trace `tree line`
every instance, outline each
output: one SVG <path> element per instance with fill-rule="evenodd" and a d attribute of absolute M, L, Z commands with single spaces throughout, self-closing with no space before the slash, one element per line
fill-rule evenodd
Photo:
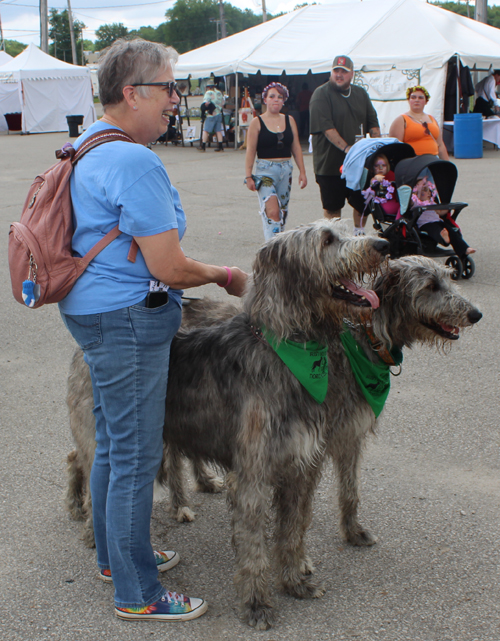
<path fill-rule="evenodd" d="M 166 20 L 157 27 L 143 26 L 135 30 L 130 30 L 121 23 L 104 24 L 96 30 L 96 42 L 82 38 L 86 25 L 78 19 L 73 19 L 77 53 L 77 64 L 82 64 L 82 51 L 100 51 L 113 43 L 116 39 L 140 37 L 150 41 L 172 45 L 180 54 L 216 41 L 219 30 L 217 23 L 220 17 L 218 0 L 177 0 L 173 7 L 167 10 L 165 14 Z M 49 37 L 51 41 L 49 48 L 50 55 L 72 63 L 71 46 L 68 12 L 51 8 L 49 18 Z M 263 16 L 254 14 L 250 9 L 242 10 L 224 1 L 224 10 L 227 35 L 232 35 L 261 23 Z M 461 2 L 434 2 L 434 5 L 467 17 L 468 5 Z M 500 6 L 488 6 L 488 24 L 500 29 Z M 15 57 L 26 46 L 14 40 L 5 40 L 6 52 Z M 272 15 L 268 13 L 268 20 L 283 14 Z M 296 9 L 308 3 L 295 6 Z M 473 7 L 469 10 L 473 17 Z"/>

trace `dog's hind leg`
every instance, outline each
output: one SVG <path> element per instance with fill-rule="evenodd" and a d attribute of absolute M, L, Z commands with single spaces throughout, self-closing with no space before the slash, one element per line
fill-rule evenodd
<path fill-rule="evenodd" d="M 179 450 L 173 446 L 169 445 L 164 448 L 162 464 L 158 473 L 156 480 L 163 486 L 167 485 L 170 491 L 171 507 L 171 516 L 179 522 L 192 522 L 195 518 L 195 514 L 189 506 L 185 490 L 185 482 L 183 466 L 183 457 Z"/>
<path fill-rule="evenodd" d="M 68 484 L 65 500 L 66 506 L 72 517 L 76 520 L 85 520 L 84 507 L 83 509 L 84 499 L 84 478 L 83 471 L 79 463 L 78 451 L 74 450 L 67 456 L 67 462 Z"/>
<path fill-rule="evenodd" d="M 224 486 L 224 479 L 213 472 L 213 471 L 206 463 L 199 459 L 192 460 L 193 473 L 196 481 L 196 488 L 199 492 L 212 493 L 220 493 Z"/>
<path fill-rule="evenodd" d="M 358 471 L 364 438 L 364 437 L 337 438 L 332 445 L 330 451 L 338 472 L 338 496 L 340 512 L 340 529 L 342 535 L 349 544 L 359 546 L 370 546 L 377 542 L 377 538 L 361 526 L 358 520 L 359 495 L 358 490 Z"/>
<path fill-rule="evenodd" d="M 282 588 L 287 593 L 297 598 L 317 598 L 323 596 L 325 590 L 324 586 L 313 580 L 313 566 L 306 553 L 304 539 L 312 518 L 312 506 L 314 493 L 320 478 L 320 466 L 311 466 L 305 470 L 296 468 L 293 474 L 288 473 L 281 478 L 275 492 L 274 501 L 276 509 L 276 555 Z"/>
<path fill-rule="evenodd" d="M 90 489 L 90 477 L 86 481 L 85 499 L 84 506 L 84 512 L 86 516 L 86 520 L 84 528 L 83 541 L 86 547 L 91 548 L 95 548 L 95 541 L 93 523 L 92 503 L 92 499 Z"/>

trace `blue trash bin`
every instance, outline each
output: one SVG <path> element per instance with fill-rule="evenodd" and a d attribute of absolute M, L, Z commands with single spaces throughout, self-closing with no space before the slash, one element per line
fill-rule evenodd
<path fill-rule="evenodd" d="M 454 154 L 455 158 L 483 158 L 483 123 L 482 114 L 478 113 L 471 113 L 467 114 L 454 114 Z"/>

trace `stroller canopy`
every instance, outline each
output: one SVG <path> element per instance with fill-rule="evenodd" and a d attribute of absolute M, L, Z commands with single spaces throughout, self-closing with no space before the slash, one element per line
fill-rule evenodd
<path fill-rule="evenodd" d="M 429 169 L 434 179 L 434 181 L 439 197 L 441 203 L 449 203 L 451 202 L 458 175 L 458 171 L 456 167 L 452 162 L 441 160 L 432 155 L 423 155 L 401 160 L 397 165 L 395 170 L 396 184 L 398 188 L 403 185 L 408 185 L 413 189 L 420 175 L 425 169 Z"/>
<path fill-rule="evenodd" d="M 365 138 L 355 143 L 351 148 L 347 154 L 342 169 L 342 178 L 345 178 L 347 187 L 355 191 L 363 189 L 366 183 L 367 173 L 366 169 L 368 160 L 376 153 L 384 153 L 390 161 L 392 166 L 394 166 L 392 158 L 394 158 L 394 162 L 398 162 L 400 158 L 405 158 L 415 155 L 413 149 L 405 143 L 401 143 L 397 138 Z"/>

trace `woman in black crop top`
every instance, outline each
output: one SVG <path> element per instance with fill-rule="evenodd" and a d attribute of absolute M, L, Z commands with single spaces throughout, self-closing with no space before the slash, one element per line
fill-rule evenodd
<path fill-rule="evenodd" d="M 288 211 L 293 167 L 291 160 L 292 155 L 299 169 L 299 184 L 302 190 L 307 184 L 305 167 L 296 124 L 293 118 L 280 113 L 284 103 L 288 97 L 288 89 L 279 83 L 273 82 L 263 90 L 262 99 L 267 108 L 266 112 L 261 116 L 252 120 L 247 134 L 246 171 L 246 182 L 248 189 L 258 194 L 265 239 L 268 240 L 284 229 Z M 258 190 L 254 180 L 257 176 L 262 180 Z M 257 155 L 256 171 L 252 173 L 254 162 Z"/>

